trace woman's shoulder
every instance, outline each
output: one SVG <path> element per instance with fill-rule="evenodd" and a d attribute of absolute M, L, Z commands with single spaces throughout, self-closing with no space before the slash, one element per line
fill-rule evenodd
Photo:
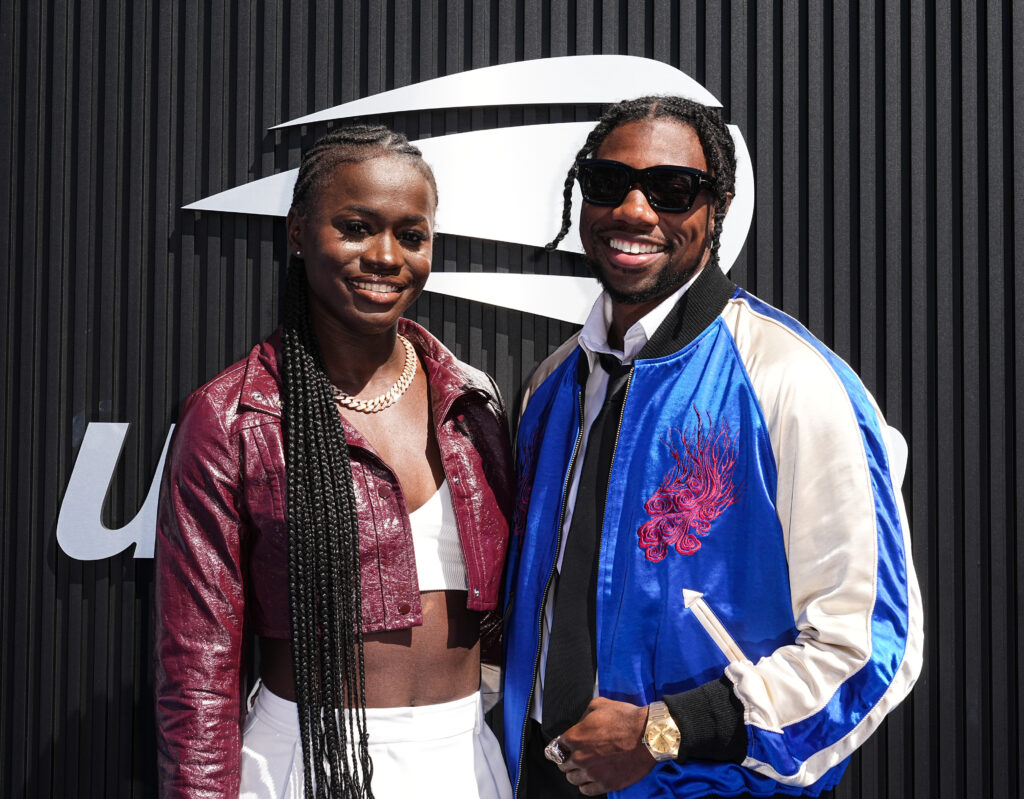
<path fill-rule="evenodd" d="M 451 351 L 427 330 L 413 321 L 402 318 L 399 324 L 399 332 L 411 341 L 419 352 L 432 362 L 431 384 L 438 378 L 446 379 L 455 389 L 480 391 L 496 403 L 503 409 L 503 404 L 496 384 L 488 373 L 472 366 L 456 357 Z"/>
<path fill-rule="evenodd" d="M 208 428 L 211 424 L 227 434 L 240 414 L 248 410 L 262 411 L 279 417 L 281 408 L 279 360 L 280 352 L 280 330 L 253 347 L 247 355 L 224 369 L 194 391 L 185 399 L 177 425 L 188 428 Z"/>

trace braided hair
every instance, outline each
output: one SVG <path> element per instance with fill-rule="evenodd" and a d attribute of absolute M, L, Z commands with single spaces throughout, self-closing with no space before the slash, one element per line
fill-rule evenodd
<path fill-rule="evenodd" d="M 668 119 L 677 121 L 692 128 L 698 136 L 709 171 L 716 178 L 711 189 L 715 203 L 714 226 L 709 264 L 717 264 L 721 232 L 729 197 L 735 190 L 736 163 L 734 142 L 717 109 L 678 96 L 646 96 L 637 99 L 622 101 L 607 108 L 577 154 L 564 182 L 562 225 L 556 237 L 546 245 L 546 250 L 554 250 L 567 233 L 571 224 L 572 189 L 577 176 L 577 161 L 594 155 L 611 132 L 623 125 L 648 119 Z"/>
<path fill-rule="evenodd" d="M 365 678 L 357 512 L 348 447 L 310 315 L 306 269 L 300 257 L 291 256 L 286 284 L 283 332 L 283 418 L 287 489 L 287 525 L 289 545 L 289 592 L 293 669 L 305 774 L 304 795 L 307 799 L 330 797 L 371 797 L 372 762 L 369 757 L 365 707 Z M 360 162 L 384 155 L 411 159 L 437 194 L 433 174 L 419 152 L 405 137 L 381 125 L 359 125 L 335 130 L 317 141 L 303 156 L 293 195 L 293 211 L 304 215 L 339 164 Z"/>

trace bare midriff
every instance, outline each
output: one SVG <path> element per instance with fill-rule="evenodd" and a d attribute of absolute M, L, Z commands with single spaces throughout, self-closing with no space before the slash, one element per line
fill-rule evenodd
<path fill-rule="evenodd" d="M 422 593 L 423 625 L 411 628 L 364 635 L 366 707 L 397 707 L 436 704 L 463 698 L 478 690 L 480 675 L 479 634 L 480 613 L 466 609 L 466 591 L 435 591 Z M 260 674 L 265 685 L 271 692 L 290 701 L 296 701 L 290 640 L 260 638 Z"/>
<path fill-rule="evenodd" d="M 467 610 L 467 592 L 450 590 L 421 592 L 423 625 L 410 628 L 364 635 L 365 695 L 366 707 L 403 707 L 443 703 L 466 697 L 478 690 L 480 677 L 479 612 Z M 398 402 L 381 412 L 368 414 L 340 407 L 340 414 L 362 434 L 379 458 L 392 469 L 400 484 L 410 512 L 423 505 L 437 490 L 445 476 L 433 424 L 425 369 L 418 368 L 410 386 Z M 290 640 L 260 638 L 260 674 L 268 690 L 281 697 L 295 702 Z M 347 365 L 353 360 L 350 352 L 340 362 Z M 331 374 L 332 382 L 339 383 L 342 375 Z M 380 387 L 369 386 L 367 393 L 379 392 Z M 404 353 L 404 349 L 395 343 L 396 352 Z M 393 382 L 392 374 L 383 383 Z"/>

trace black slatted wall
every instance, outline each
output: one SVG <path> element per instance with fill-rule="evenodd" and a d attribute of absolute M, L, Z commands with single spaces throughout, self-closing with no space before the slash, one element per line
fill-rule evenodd
<path fill-rule="evenodd" d="M 856 368 L 911 447 L 905 490 L 927 619 L 926 669 L 911 699 L 857 755 L 835 797 L 1018 796 L 1024 781 L 1021 737 L 1022 575 L 1022 328 L 1015 312 L 1023 290 L 1024 236 L 1017 233 L 1024 202 L 1024 11 L 1012 2 L 762 3 L 537 0 L 345 2 L 10 2 L 0 4 L 0 171 L 8 176 L 0 193 L 0 250 L 9 265 L 0 282 L 3 411 L 0 415 L 0 796 L 151 796 L 155 794 L 150 675 L 152 564 L 127 553 L 94 563 L 72 560 L 55 543 L 56 516 L 88 422 L 132 423 L 103 517 L 113 529 L 133 518 L 149 488 L 165 436 L 184 397 L 275 327 L 285 252 L 280 224 L 264 218 L 180 211 L 188 202 L 297 165 L 299 153 L 323 128 L 268 132 L 270 125 L 397 86 L 493 64 L 558 55 L 619 52 L 672 63 L 708 87 L 745 135 L 756 168 L 757 210 L 746 248 L 731 274 L 740 284 L 799 318 Z M 492 372 L 510 401 L 533 366 L 573 329 L 546 319 L 426 293 L 414 315 L 470 362 Z M 572 258 L 490 241 L 442 236 L 434 269 L 584 274 Z M 595 118 L 594 107 L 524 107 L 399 114 L 384 120 L 417 137 L 515 124 Z"/>

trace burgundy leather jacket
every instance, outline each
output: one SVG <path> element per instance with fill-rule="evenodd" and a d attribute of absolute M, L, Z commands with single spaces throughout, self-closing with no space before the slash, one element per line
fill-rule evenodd
<path fill-rule="evenodd" d="M 280 375 L 281 340 L 279 331 L 189 397 L 180 415 L 162 481 L 156 548 L 156 597 L 157 633 L 155 673 L 160 783 L 163 796 L 238 798 L 244 681 L 243 632 L 278 638 L 290 638 L 285 464 L 281 420 Z M 425 364 L 438 443 L 452 498 L 467 571 L 468 609 L 486 611 L 498 606 L 512 501 L 513 477 L 506 414 L 495 386 L 488 376 L 460 362 L 422 327 L 402 319 L 399 330 L 413 343 Z M 363 632 L 403 629 L 423 623 L 408 510 L 398 479 L 355 429 L 343 421 L 350 453 L 359 518 Z"/>

